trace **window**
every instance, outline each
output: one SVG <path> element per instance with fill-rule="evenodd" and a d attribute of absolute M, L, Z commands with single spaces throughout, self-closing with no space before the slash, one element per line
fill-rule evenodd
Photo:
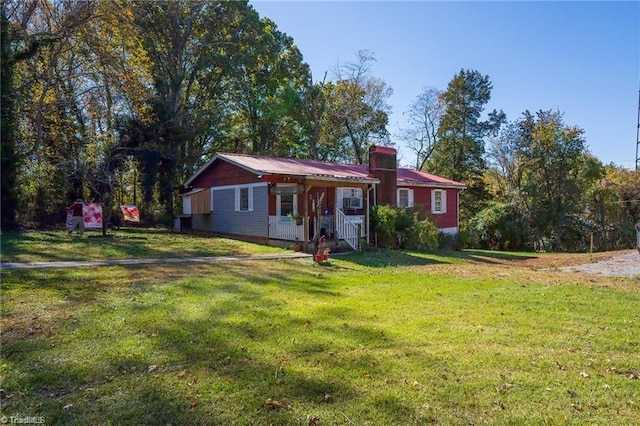
<path fill-rule="evenodd" d="M 363 205 L 363 192 L 361 188 L 341 187 L 337 188 L 338 194 L 337 198 L 338 200 L 338 208 L 343 209 L 362 209 Z"/>
<path fill-rule="evenodd" d="M 410 208 L 414 206 L 414 193 L 413 189 L 407 189 L 403 188 L 397 190 L 397 199 L 398 207 L 405 208 Z"/>
<path fill-rule="evenodd" d="M 432 213 L 437 214 L 442 214 L 446 213 L 446 191 L 442 190 L 432 190 L 432 204 L 431 209 Z"/>
<path fill-rule="evenodd" d="M 235 211 L 253 211 L 253 187 L 236 187 L 235 190 Z"/>
<path fill-rule="evenodd" d="M 294 194 L 286 194 L 280 196 L 280 216 L 286 216 L 295 214 L 294 207 Z"/>

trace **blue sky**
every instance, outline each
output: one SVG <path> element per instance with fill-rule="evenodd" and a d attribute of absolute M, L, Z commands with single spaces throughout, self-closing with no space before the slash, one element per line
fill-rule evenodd
<path fill-rule="evenodd" d="M 336 64 L 356 61 L 356 51 L 365 49 L 374 53 L 376 60 L 371 74 L 382 79 L 395 91 L 390 100 L 393 109 L 389 129 L 394 135 L 403 125 L 403 114 L 426 86 L 434 86 L 444 91 L 452 77 L 462 69 L 472 69 L 488 75 L 493 85 L 492 98 L 486 110 L 503 109 L 510 121 L 520 118 L 523 111 L 556 110 L 563 112 L 565 124 L 583 127 L 588 149 L 605 164 L 612 163 L 634 169 L 640 81 L 640 2 L 466 2 L 402 1 L 289 1 L 251 0 L 251 4 L 260 15 L 274 21 L 279 29 L 292 37 L 310 66 L 315 80 L 321 80 L 326 70 L 331 80 Z M 413 155 L 395 138 L 391 138 L 398 146 L 402 165 L 414 164 Z"/>

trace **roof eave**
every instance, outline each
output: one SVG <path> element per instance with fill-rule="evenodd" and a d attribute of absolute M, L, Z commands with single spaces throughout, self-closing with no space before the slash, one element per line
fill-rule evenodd
<path fill-rule="evenodd" d="M 402 181 L 398 181 L 397 186 L 413 186 L 420 187 L 443 188 L 450 188 L 463 190 L 466 189 L 466 186 L 452 183 L 427 182 L 416 182 Z"/>
<path fill-rule="evenodd" d="M 353 177 L 355 178 L 342 177 L 328 176 L 310 175 L 306 175 L 305 178 L 308 179 L 324 181 L 355 183 L 377 184 L 380 183 L 380 179 L 370 178 L 359 178 Z"/>

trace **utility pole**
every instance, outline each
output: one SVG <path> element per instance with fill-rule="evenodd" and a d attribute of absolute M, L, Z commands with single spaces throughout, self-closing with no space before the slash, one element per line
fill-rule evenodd
<path fill-rule="evenodd" d="M 640 151 L 640 99 L 640 88 L 639 91 L 638 111 L 637 132 L 636 153 L 635 170 L 638 171 L 640 167 L 640 155 L 639 157 Z"/>

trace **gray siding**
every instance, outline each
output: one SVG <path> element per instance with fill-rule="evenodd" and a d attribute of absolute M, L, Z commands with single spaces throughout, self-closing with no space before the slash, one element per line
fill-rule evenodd
<path fill-rule="evenodd" d="M 203 230 L 223 233 L 261 237 L 268 237 L 268 186 L 261 186 L 253 187 L 253 211 L 247 212 L 239 212 L 235 211 L 235 188 L 228 188 L 212 191 L 212 197 L 213 209 L 210 215 L 193 215 L 192 222 L 192 228 L 196 230 Z"/>
<path fill-rule="evenodd" d="M 212 216 L 209 214 L 192 214 L 192 224 L 191 228 L 194 230 L 203 231 L 207 231 L 212 232 L 213 228 L 211 224 L 211 220 Z"/>

